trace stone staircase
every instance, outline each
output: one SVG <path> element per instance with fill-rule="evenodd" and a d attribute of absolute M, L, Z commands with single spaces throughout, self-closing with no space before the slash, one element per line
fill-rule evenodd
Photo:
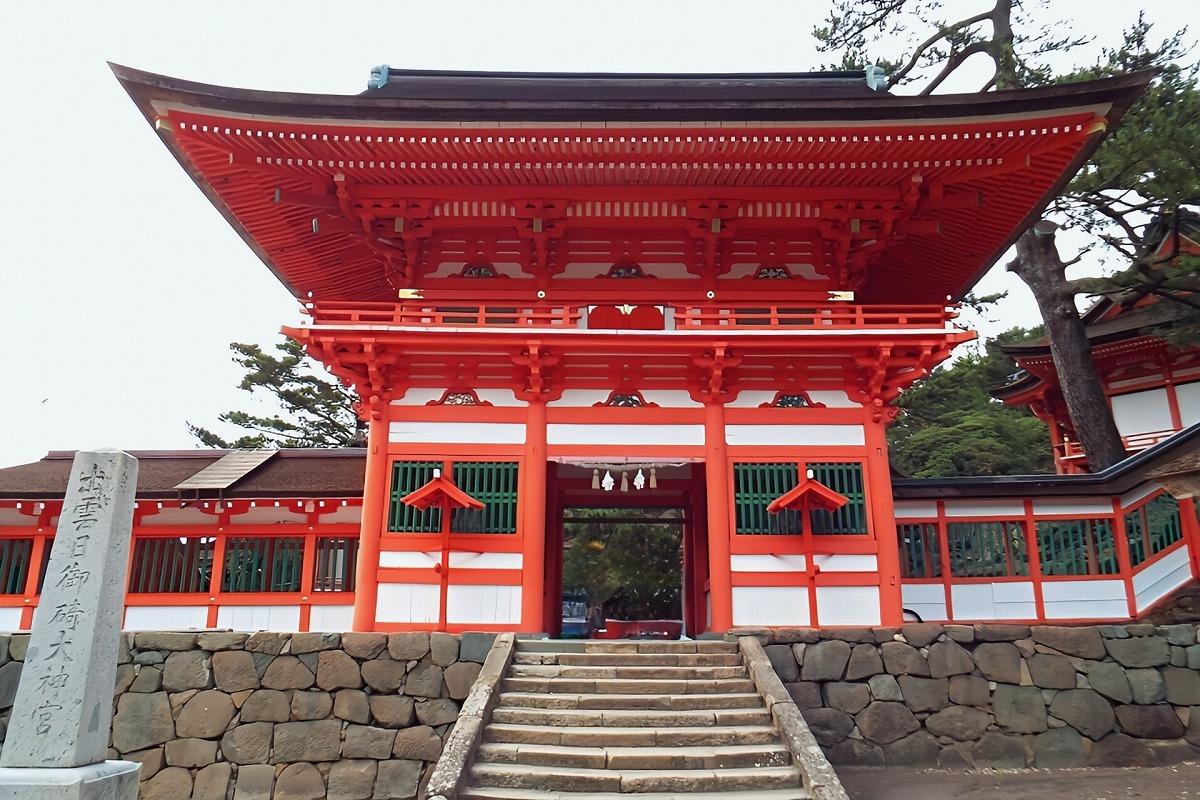
<path fill-rule="evenodd" d="M 611 800 L 634 797 L 646 800 L 740 798 L 759 800 L 799 800 L 813 797 L 743 659 L 736 644 L 723 642 L 595 641 L 519 640 L 493 709 L 457 796 L 461 800 Z"/>

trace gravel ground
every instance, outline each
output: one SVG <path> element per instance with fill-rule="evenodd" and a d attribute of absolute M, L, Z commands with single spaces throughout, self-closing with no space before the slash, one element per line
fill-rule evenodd
<path fill-rule="evenodd" d="M 1144 800 L 1174 800 L 1178 798 L 1200 798 L 1200 764 L 1184 763 L 1179 765 L 1132 768 L 1099 768 L 1044 770 L 986 770 L 971 772 L 901 768 L 838 767 L 837 772 L 852 800 L 1027 800 L 1099 800 L 1111 798 L 1140 798 Z"/>

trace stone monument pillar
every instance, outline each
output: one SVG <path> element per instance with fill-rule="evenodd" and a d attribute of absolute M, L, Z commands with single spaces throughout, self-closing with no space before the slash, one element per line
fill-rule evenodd
<path fill-rule="evenodd" d="M 119 451 L 79 452 L 75 457 L 23 669 L 0 761 L 0 800 L 76 800 L 137 798 L 139 763 L 106 760 L 110 729 L 136 487 L 137 460 Z"/>

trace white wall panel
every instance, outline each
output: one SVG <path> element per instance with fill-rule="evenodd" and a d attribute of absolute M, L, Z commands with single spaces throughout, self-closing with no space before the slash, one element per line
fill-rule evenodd
<path fill-rule="evenodd" d="M 297 508 L 293 501 L 282 501 L 282 506 L 274 507 L 273 501 L 270 505 L 260 505 L 250 508 L 244 513 L 233 515 L 231 519 L 232 524 L 256 524 L 269 525 L 283 522 L 298 523 L 303 523 L 307 521 L 307 516 L 301 508 Z"/>
<path fill-rule="evenodd" d="M 440 606 L 440 586 L 435 584 L 380 583 L 378 587 L 376 618 L 378 622 L 436 623 L 439 619 Z"/>
<path fill-rule="evenodd" d="M 821 571 L 832 572 L 876 572 L 878 568 L 877 557 L 872 554 L 831 554 L 827 555 L 813 554 L 814 563 Z"/>
<path fill-rule="evenodd" d="M 1037 616 L 1032 582 L 1006 582 L 1002 583 L 960 584 L 951 587 L 954 620 L 985 620 L 996 619 L 1035 620 Z"/>
<path fill-rule="evenodd" d="M 1182 425 L 1184 429 L 1200 422 L 1200 381 L 1175 386 Z"/>
<path fill-rule="evenodd" d="M 1188 546 L 1184 545 L 1150 565 L 1143 568 L 1136 568 L 1132 580 L 1135 594 L 1137 610 L 1140 612 L 1188 581 L 1191 577 Z"/>
<path fill-rule="evenodd" d="M 906 519 L 937 519 L 937 505 L 935 501 L 911 501 L 897 500 L 894 504 L 894 515 L 897 520 Z"/>
<path fill-rule="evenodd" d="M 470 444 L 477 443 L 504 444 L 524 444 L 526 428 L 525 424 L 484 422 L 440 422 L 394 421 L 389 424 L 389 442 L 405 443 Z"/>
<path fill-rule="evenodd" d="M 4 607 L 0 609 L 0 632 L 15 632 L 23 629 L 20 627 L 21 607 Z"/>
<path fill-rule="evenodd" d="M 1020 518 L 1024 516 L 1024 504 L 1020 501 L 1004 501 L 1000 500 L 990 501 L 949 500 L 944 503 L 947 517 L 968 517 L 972 516 Z"/>
<path fill-rule="evenodd" d="M 447 601 L 447 623 L 452 624 L 520 624 L 522 590 L 520 586 L 462 585 L 452 585 L 448 586 Z"/>
<path fill-rule="evenodd" d="M 615 424 L 576 424 L 552 423 L 547 426 L 547 444 L 554 445 L 684 445 L 702 446 L 704 442 L 704 425 L 637 425 Z"/>
<path fill-rule="evenodd" d="M 311 609 L 309 630 L 315 632 L 346 632 L 353 630 L 353 605 L 343 605 L 321 606 L 313 605 Z"/>
<path fill-rule="evenodd" d="M 771 402 L 778 393 L 773 391 L 747 390 L 739 393 L 734 400 L 726 404 L 726 408 L 759 408 L 762 404 Z"/>
<path fill-rule="evenodd" d="M 324 524 L 342 523 L 353 524 L 357 524 L 361 522 L 361 506 L 352 506 L 348 505 L 338 507 L 329 513 L 322 513 L 320 517 L 320 522 Z M 327 504 L 332 501 L 327 501 L 326 510 L 332 507 Z M 319 511 L 323 510 L 318 508 Z"/>
<path fill-rule="evenodd" d="M 381 551 L 379 555 L 379 567 L 384 568 L 408 568 L 413 569 L 432 568 L 437 564 L 441 563 L 441 551 L 430 552 L 408 551 Z"/>
<path fill-rule="evenodd" d="M 145 630 L 165 631 L 180 630 L 203 629 L 207 627 L 207 618 L 208 610 L 206 606 L 131 606 L 126 608 L 123 629 L 132 631 Z M 10 628 L 4 627 L 0 629 L 8 630 Z M 19 612 L 21 609 L 12 609 Z"/>
<path fill-rule="evenodd" d="M 597 404 L 606 402 L 612 390 L 600 389 L 565 389 L 559 398 L 547 402 L 547 407 L 591 407 Z"/>
<path fill-rule="evenodd" d="M 1173 429 L 1165 387 L 1151 390 L 1113 396 L 1111 402 L 1114 420 L 1121 435 L 1129 436 L 1141 433 Z"/>
<path fill-rule="evenodd" d="M 1070 515 L 1080 518 L 1094 516 L 1112 515 L 1113 507 L 1110 499 L 1106 497 L 1101 499 L 1091 498 L 1049 498 L 1033 499 L 1033 510 L 1036 515 Z"/>
<path fill-rule="evenodd" d="M 267 630 L 272 631 L 299 631 L 300 610 L 298 606 L 251 605 L 245 606 L 227 605 L 219 607 L 217 615 L 217 627 L 243 631 Z"/>
<path fill-rule="evenodd" d="M 481 553 L 457 551 L 450 551 L 449 556 L 449 564 L 451 568 L 480 569 L 505 569 L 518 570 L 522 568 L 523 562 L 523 557 L 521 553 Z"/>
<path fill-rule="evenodd" d="M 851 399 L 845 391 L 837 390 L 809 390 L 808 395 L 813 402 L 823 404 L 827 407 L 832 408 L 861 408 L 862 406 Z"/>
<path fill-rule="evenodd" d="M 444 394 L 446 390 L 443 388 L 410 388 L 401 398 L 392 400 L 389 405 L 398 406 L 423 406 L 431 402 L 439 400 Z"/>
<path fill-rule="evenodd" d="M 1128 617 L 1129 613 L 1124 580 L 1096 580 L 1078 579 L 1062 581 L 1046 581 L 1041 585 L 1046 619 L 1107 619 Z"/>
<path fill-rule="evenodd" d="M 902 584 L 902 602 L 903 608 L 911 610 L 918 614 L 925 621 L 943 621 L 948 620 L 945 590 L 941 584 Z"/>
<path fill-rule="evenodd" d="M 862 446 L 865 442 L 864 428 L 857 425 L 726 425 L 726 443 L 731 446 L 765 445 L 788 446 Z"/>
<path fill-rule="evenodd" d="M 491 403 L 494 407 L 526 407 L 529 405 L 528 401 L 516 397 L 512 390 L 495 388 L 496 389 L 476 389 L 475 392 L 480 401 Z"/>
<path fill-rule="evenodd" d="M 1161 484 L 1152 482 L 1144 484 L 1121 496 L 1120 501 L 1123 510 L 1138 502 L 1161 489 Z"/>
<path fill-rule="evenodd" d="M 807 588 L 801 587 L 756 587 L 734 586 L 732 590 L 732 616 L 734 625 L 806 626 L 810 624 L 810 617 Z"/>
<path fill-rule="evenodd" d="M 213 515 L 204 513 L 195 505 L 185 508 L 174 508 L 168 507 L 157 510 L 157 513 L 143 517 L 142 524 L 149 526 L 172 525 L 214 525 L 217 518 Z"/>
<path fill-rule="evenodd" d="M 663 408 L 696 408 L 703 407 L 702 403 L 693 399 L 687 390 L 644 390 L 640 393 L 647 403 L 654 403 Z"/>
<path fill-rule="evenodd" d="M 780 573 L 803 572 L 806 568 L 806 556 L 798 554 L 771 555 L 767 554 L 732 554 L 730 558 L 732 572 L 765 572 Z"/>
<path fill-rule="evenodd" d="M 881 619 L 879 586 L 818 586 L 816 590 L 817 600 L 817 618 L 821 626 L 836 625 L 881 625 Z"/>

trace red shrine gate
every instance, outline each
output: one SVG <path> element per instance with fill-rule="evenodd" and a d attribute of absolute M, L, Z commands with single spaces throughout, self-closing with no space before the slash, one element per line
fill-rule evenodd
<path fill-rule="evenodd" d="M 275 94 L 197 85 L 118 68 L 118 75 L 172 152 L 255 251 L 305 305 L 312 322 L 287 331 L 357 392 L 370 425 L 354 612 L 356 630 L 545 630 L 557 613 L 560 508 L 605 493 L 569 469 L 590 464 L 685 465 L 643 492 L 687 511 L 690 523 L 683 568 L 689 633 L 741 625 L 891 625 L 901 620 L 900 566 L 885 435 L 893 398 L 971 336 L 953 326 L 947 299 L 961 296 L 1086 156 L 1144 87 L 1146 76 L 1043 89 L 959 97 L 903 98 L 868 90 L 861 74 L 742 76 L 517 76 L 383 71 L 370 90 L 357 98 Z"/>

